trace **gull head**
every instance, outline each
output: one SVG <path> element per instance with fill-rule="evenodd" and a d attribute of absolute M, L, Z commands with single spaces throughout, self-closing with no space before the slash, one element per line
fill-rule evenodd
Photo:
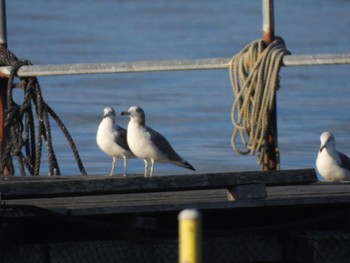
<path fill-rule="evenodd" d="M 133 106 L 129 108 L 128 111 L 123 111 L 119 114 L 124 115 L 128 115 L 130 118 L 132 120 L 139 124 L 144 125 L 145 125 L 145 114 L 142 108 L 138 106 Z"/>
<path fill-rule="evenodd" d="M 328 131 L 324 132 L 323 132 L 320 137 L 320 143 L 321 141 L 319 152 L 323 152 L 321 151 L 325 148 L 335 148 L 335 139 L 332 133 Z"/>
<path fill-rule="evenodd" d="M 114 118 L 115 116 L 115 112 L 113 108 L 111 107 L 107 107 L 105 108 L 104 109 L 104 113 L 103 117 L 105 118 L 109 117 Z"/>

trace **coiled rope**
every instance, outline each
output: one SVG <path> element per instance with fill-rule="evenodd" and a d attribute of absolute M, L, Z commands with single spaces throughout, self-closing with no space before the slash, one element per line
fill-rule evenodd
<path fill-rule="evenodd" d="M 17 156 L 20 173 L 24 177 L 27 171 L 32 175 L 39 175 L 43 143 L 45 142 L 48 157 L 49 175 L 60 175 L 60 171 L 55 152 L 53 148 L 50 127 L 49 114 L 55 120 L 65 136 L 69 144 L 78 165 L 79 170 L 82 174 L 86 174 L 85 170 L 74 142 L 67 129 L 61 120 L 43 99 L 39 83 L 36 77 L 20 78 L 17 84 L 15 81 L 17 73 L 21 66 L 26 65 L 31 65 L 30 61 L 26 60 L 18 60 L 16 56 L 4 47 L 0 45 L 0 66 L 13 66 L 8 79 L 7 94 L 7 108 L 4 113 L 5 118 L 3 127 L 9 131 L 6 147 L 2 147 L 0 154 L 0 175 L 4 170 L 6 166 L 9 170 L 10 174 L 14 174 L 12 156 Z M 22 88 L 24 93 L 22 105 L 18 105 L 13 99 L 13 90 L 16 88 Z M 37 118 L 37 123 L 34 122 L 33 107 Z M 37 140 L 35 137 L 35 129 L 37 129 Z M 24 146 L 24 153 L 21 151 Z"/>
<path fill-rule="evenodd" d="M 232 135 L 231 142 L 233 149 L 238 153 L 242 155 L 249 154 L 254 155 L 258 150 L 258 164 L 262 165 L 266 157 L 267 149 L 267 144 L 266 140 L 268 132 L 273 132 L 273 128 L 270 120 L 271 113 L 274 109 L 275 94 L 279 87 L 279 78 L 278 76 L 283 56 L 290 53 L 286 48 L 282 38 L 276 37 L 274 41 L 268 45 L 261 39 L 251 42 L 232 58 L 229 69 L 231 83 L 235 97 L 232 108 L 231 116 L 234 127 L 234 131 Z M 239 148 L 236 141 L 239 133 L 244 149 Z M 278 152 L 277 139 L 275 134 L 272 134 L 276 143 L 277 154 Z M 277 156 L 278 162 L 279 164 L 279 156 Z"/>

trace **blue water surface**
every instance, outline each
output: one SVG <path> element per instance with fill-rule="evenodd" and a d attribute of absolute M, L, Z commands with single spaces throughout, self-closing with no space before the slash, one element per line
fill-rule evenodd
<path fill-rule="evenodd" d="M 33 64 L 59 64 L 184 59 L 231 57 L 248 43 L 262 36 L 262 22 L 261 1 L 198 0 L 188 1 L 175 1 L 153 0 L 145 1 L 103 0 L 70 1 L 36 0 L 26 1 L 12 0 L 7 2 L 7 20 L 8 46 L 18 57 L 31 60 Z M 110 172 L 111 159 L 98 149 L 95 139 L 97 128 L 102 117 L 104 107 L 113 106 L 117 112 L 128 109 L 131 105 L 140 105 L 146 112 L 148 125 L 165 135 L 179 154 L 194 166 L 198 173 L 259 170 L 256 156 L 241 156 L 232 150 L 230 141 L 233 130 L 230 113 L 234 98 L 227 70 L 112 74 L 39 77 L 44 98 L 62 119 L 76 143 L 88 174 L 105 174 Z M 319 144 L 319 136 L 323 130 L 333 131 L 340 151 L 350 154 L 350 65 L 309 67 L 286 67 L 281 69 L 281 87 L 277 94 L 278 130 L 282 169 L 313 168 Z M 288 49 L 295 54 L 350 53 L 350 1 L 346 0 L 297 0 L 293 1 L 275 1 L 275 33 L 284 38 Z M 52 123 L 54 145 L 63 175 L 79 174 L 77 166 L 61 131 Z M 188 170 L 171 165 L 157 165 L 155 175 L 188 174 Z M 143 173 L 143 160 L 129 160 L 128 173 Z M 118 116 L 117 122 L 125 128 L 129 119 Z M 48 173 L 44 156 L 41 174 Z M 117 173 L 122 173 L 122 166 L 120 161 L 116 169 Z"/>

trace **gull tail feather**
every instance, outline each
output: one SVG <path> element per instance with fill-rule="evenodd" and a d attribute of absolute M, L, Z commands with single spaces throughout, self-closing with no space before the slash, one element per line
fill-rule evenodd
<path fill-rule="evenodd" d="M 189 163 L 186 161 L 182 160 L 180 161 L 174 161 L 170 162 L 178 166 L 186 168 L 191 170 L 196 171 L 194 167 Z"/>

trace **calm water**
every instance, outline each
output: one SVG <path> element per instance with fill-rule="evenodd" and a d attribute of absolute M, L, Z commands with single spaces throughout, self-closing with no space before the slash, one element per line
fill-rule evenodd
<path fill-rule="evenodd" d="M 55 64 L 203 58 L 220 57 L 230 57 L 251 41 L 261 36 L 261 1 L 200 0 L 186 1 L 166 1 L 162 0 L 136 1 L 113 0 L 87 1 L 7 0 L 7 13 L 8 47 L 20 58 L 30 59 L 34 64 Z M 139 104 L 146 111 L 148 124 L 165 135 L 177 151 L 201 173 L 223 171 L 259 170 L 255 156 L 240 156 L 231 149 L 230 140 L 233 129 L 230 118 L 231 105 L 234 99 L 230 84 L 228 71 L 224 70 L 201 71 L 68 76 L 39 78 L 45 100 L 64 121 L 75 141 L 88 174 L 101 174 L 110 172 L 111 159 L 99 150 L 95 141 L 96 131 L 102 116 L 103 108 L 112 105 L 118 112 Z M 314 167 L 315 157 L 317 153 L 320 133 L 325 130 L 332 130 L 337 140 L 338 148 L 350 155 L 350 65 L 343 66 L 291 67 L 281 69 L 281 88 L 278 92 L 278 127 L 282 169 Z M 275 1 L 275 32 L 284 38 L 288 48 L 293 54 L 350 53 L 350 0 L 297 0 L 293 1 Z M 60 131 L 53 124 L 54 145 L 63 175 L 78 174 L 77 166 Z M 155 174 L 174 174 L 187 173 L 187 170 L 170 165 L 157 165 Z M 143 160 L 130 160 L 128 173 L 143 173 Z M 120 117 L 116 120 L 125 127 L 129 119 Z M 121 172 L 121 163 L 117 163 L 117 172 Z M 41 173 L 46 175 L 47 169 L 43 166 Z"/>

